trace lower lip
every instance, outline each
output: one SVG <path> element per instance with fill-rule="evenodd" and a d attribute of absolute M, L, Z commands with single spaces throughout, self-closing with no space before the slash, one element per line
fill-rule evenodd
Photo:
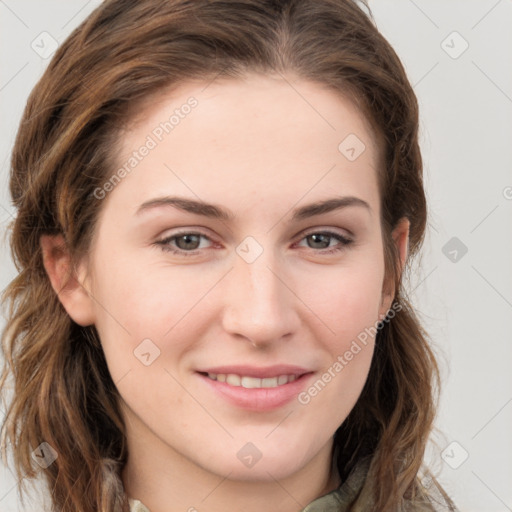
<path fill-rule="evenodd" d="M 305 387 L 313 373 L 308 373 L 303 375 L 292 382 L 273 388 L 245 388 L 241 386 L 232 386 L 228 384 L 211 379 L 208 376 L 198 373 L 199 377 L 216 392 L 226 399 L 234 405 L 240 408 L 255 411 L 269 411 L 283 406 L 293 400 Z"/>

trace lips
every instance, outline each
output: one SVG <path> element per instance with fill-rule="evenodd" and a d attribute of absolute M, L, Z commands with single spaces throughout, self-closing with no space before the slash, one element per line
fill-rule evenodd
<path fill-rule="evenodd" d="M 254 367 L 242 365 L 236 366 L 226 366 L 206 368 L 197 372 L 202 381 L 215 393 L 232 405 L 248 410 L 263 412 L 281 407 L 295 398 L 304 388 L 314 372 L 303 367 L 288 365 L 276 365 L 269 367 Z"/>

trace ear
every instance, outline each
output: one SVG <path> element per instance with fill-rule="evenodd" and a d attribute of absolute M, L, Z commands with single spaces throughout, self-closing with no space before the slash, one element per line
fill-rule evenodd
<path fill-rule="evenodd" d="M 406 262 L 408 254 L 410 221 L 407 217 L 403 217 L 398 222 L 392 233 L 393 240 L 397 247 L 400 258 L 400 272 L 402 272 Z M 394 283 L 392 283 L 390 287 L 388 282 L 384 284 L 381 304 L 381 308 L 379 312 L 381 317 L 385 316 L 390 308 L 395 294 Z"/>
<path fill-rule="evenodd" d="M 88 292 L 84 286 L 86 274 L 86 269 L 85 265 L 82 261 L 77 268 L 73 268 L 70 256 L 63 237 L 60 235 L 41 235 L 40 242 L 44 266 L 50 280 L 52 286 L 64 308 L 72 319 L 78 324 L 84 326 L 90 325 L 94 323 L 94 312 L 92 299 Z"/>

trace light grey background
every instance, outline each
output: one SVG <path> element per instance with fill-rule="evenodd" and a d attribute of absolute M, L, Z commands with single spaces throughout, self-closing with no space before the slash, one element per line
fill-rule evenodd
<path fill-rule="evenodd" d="M 421 111 L 421 140 L 425 165 L 425 181 L 429 204 L 429 226 L 420 270 L 411 277 L 411 295 L 440 356 L 444 383 L 437 424 L 441 433 L 434 437 L 440 448 L 430 447 L 428 458 L 440 471 L 440 481 L 463 511 L 499 512 L 512 511 L 512 341 L 510 331 L 512 316 L 512 64 L 512 2 L 508 0 L 378 0 L 370 2 L 379 28 L 401 57 L 419 99 Z M 9 155 L 17 127 L 27 96 L 47 64 L 44 53 L 51 50 L 52 38 L 60 43 L 99 2 L 82 0 L 50 1 L 0 0 L 0 91 L 1 113 L 0 158 L 0 228 L 2 236 L 0 251 L 0 290 L 16 275 L 4 237 L 5 228 L 14 215 L 7 189 Z M 13 474 L 0 463 L 0 511 L 11 512 L 20 509 Z M 41 500 L 36 498 L 36 504 L 26 510 L 41 510 Z"/>

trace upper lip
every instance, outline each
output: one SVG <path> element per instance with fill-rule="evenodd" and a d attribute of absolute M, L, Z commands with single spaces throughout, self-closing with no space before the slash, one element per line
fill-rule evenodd
<path fill-rule="evenodd" d="M 224 374 L 232 374 L 257 378 L 268 378 L 277 377 L 283 375 L 294 375 L 297 377 L 312 371 L 305 368 L 293 365 L 283 364 L 264 367 L 258 367 L 246 365 L 220 366 L 196 370 L 201 373 Z"/>

